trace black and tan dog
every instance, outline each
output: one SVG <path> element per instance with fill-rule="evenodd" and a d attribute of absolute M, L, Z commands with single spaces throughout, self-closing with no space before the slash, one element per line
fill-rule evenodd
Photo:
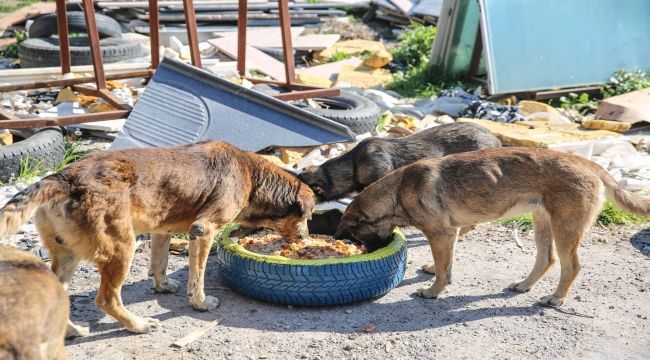
<path fill-rule="evenodd" d="M 259 227 L 271 228 L 288 238 L 297 239 L 306 235 L 306 219 L 310 217 L 315 201 L 312 190 L 293 176 L 255 154 L 244 152 L 228 144 L 217 142 L 203 142 L 171 148 L 134 149 L 92 154 L 20 192 L 0 210 L 0 237 L 14 233 L 34 212 L 36 226 L 52 257 L 52 269 L 64 285 L 69 282 L 80 259 L 92 261 L 98 268 L 102 280 L 95 301 L 101 310 L 112 316 L 133 332 L 146 333 L 159 326 L 159 320 L 138 317 L 127 310 L 122 303 L 120 292 L 134 254 L 136 234 L 152 233 L 150 275 L 153 279 L 155 289 L 160 292 L 176 292 L 179 284 L 165 276 L 171 234 L 190 232 L 188 293 L 192 306 L 198 310 L 213 310 L 218 304 L 217 298 L 204 295 L 204 273 L 213 238 L 220 227 L 232 221 Z"/>
<path fill-rule="evenodd" d="M 435 283 L 430 287 L 417 290 L 421 295 L 428 298 L 438 297 L 446 288 L 450 279 L 454 245 L 460 228 L 508 216 L 518 215 L 529 212 L 533 214 L 537 254 L 535 264 L 529 276 L 523 280 L 509 285 L 510 289 L 520 292 L 529 291 L 550 268 L 555 261 L 555 247 L 561 264 L 560 282 L 554 294 L 542 298 L 542 303 L 557 306 L 563 305 L 580 268 L 577 252 L 579 243 L 594 222 L 606 198 L 612 201 L 623 210 L 645 216 L 650 215 L 650 200 L 636 198 L 626 191 L 598 164 L 577 156 L 543 149 L 501 148 L 452 155 L 438 159 L 425 159 L 397 170 L 368 187 L 356 197 L 342 217 L 336 237 L 348 236 L 368 244 L 377 244 L 388 238 L 394 226 L 414 226 L 422 230 L 429 241 L 435 264 L 423 266 L 424 271 L 436 273 Z"/>
<path fill-rule="evenodd" d="M 497 147 L 501 146 L 500 141 L 489 131 L 480 125 L 469 123 L 452 123 L 424 130 L 412 135 L 396 139 L 380 138 L 371 138 L 365 139 L 347 153 L 326 162 L 319 167 L 309 168 L 299 175 L 300 179 L 312 188 L 320 200 L 330 200 L 340 198 L 354 191 L 359 191 L 397 168 L 410 164 L 423 158 L 435 158 L 457 153 Z"/>
<path fill-rule="evenodd" d="M 55 276 L 42 260 L 24 251 L 5 245 L 0 244 L 0 303 L 0 359 L 66 359 L 64 343 L 69 316 L 70 304 L 68 297 L 64 289 Z"/>

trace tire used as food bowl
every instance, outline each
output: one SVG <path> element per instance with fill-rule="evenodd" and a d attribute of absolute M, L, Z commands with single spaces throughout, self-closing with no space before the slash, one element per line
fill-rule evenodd
<path fill-rule="evenodd" d="M 224 283 L 236 292 L 262 301 L 288 305 L 313 306 L 340 305 L 374 298 L 385 294 L 397 286 L 403 279 L 406 266 L 406 241 L 400 231 L 396 229 L 391 242 L 386 246 L 371 253 L 335 259 L 301 260 L 257 254 L 249 251 L 231 239 L 230 234 L 237 229 L 237 224 L 226 228 L 218 238 L 217 259 L 221 277 Z M 315 213 L 309 224 L 310 233 L 332 235 L 342 215 L 338 210 L 324 213 Z"/>

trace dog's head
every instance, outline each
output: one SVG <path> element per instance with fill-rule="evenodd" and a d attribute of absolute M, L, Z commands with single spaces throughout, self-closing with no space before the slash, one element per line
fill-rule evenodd
<path fill-rule="evenodd" d="M 247 223 L 259 227 L 264 227 L 272 229 L 286 238 L 293 241 L 297 241 L 309 235 L 307 225 L 307 221 L 311 218 L 315 203 L 315 196 L 313 192 L 307 185 L 301 183 L 293 201 L 285 208 L 267 209 L 263 213 L 258 213 L 247 219 Z"/>
<path fill-rule="evenodd" d="M 353 178 L 353 169 L 346 169 L 347 165 L 340 163 L 346 159 L 335 158 L 330 160 L 318 167 L 310 167 L 304 170 L 299 176 L 300 180 L 308 185 L 314 191 L 317 196 L 319 201 L 326 201 L 341 198 L 353 191 L 356 190 Z"/>
<path fill-rule="evenodd" d="M 372 205 L 364 210 L 363 199 L 357 197 L 348 207 L 342 217 L 335 234 L 335 238 L 339 239 L 346 238 L 359 242 L 365 245 L 369 252 L 373 251 L 387 245 L 391 240 L 395 219 L 389 215 L 373 215 L 373 210 Z"/>

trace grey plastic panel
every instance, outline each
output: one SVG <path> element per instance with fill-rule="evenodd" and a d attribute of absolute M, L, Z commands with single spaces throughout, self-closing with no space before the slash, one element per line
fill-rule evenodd
<path fill-rule="evenodd" d="M 111 149 L 139 147 L 172 146 L 209 139 L 225 141 L 244 150 L 257 151 L 270 146 L 312 146 L 353 140 L 354 136 L 347 127 L 266 95 L 230 82 L 193 66 L 174 60 L 164 59 L 128 118 L 122 131 L 113 142 Z"/>

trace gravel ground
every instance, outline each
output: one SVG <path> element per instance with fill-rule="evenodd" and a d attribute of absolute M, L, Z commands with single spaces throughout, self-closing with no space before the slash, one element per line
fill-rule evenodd
<path fill-rule="evenodd" d="M 73 359 L 201 359 L 210 358 L 255 359 L 478 358 L 602 358 L 624 359 L 646 358 L 650 352 L 649 322 L 650 302 L 650 230 L 642 230 L 647 226 L 630 226 L 605 229 L 594 226 L 580 248 L 582 271 L 566 304 L 559 310 L 538 306 L 535 301 L 554 290 L 559 278 L 559 264 L 529 293 L 518 294 L 503 290 L 507 285 L 526 276 L 534 263 L 534 244 L 532 234 L 522 234 L 523 249 L 517 246 L 510 230 L 495 223 L 482 224 L 457 245 L 453 283 L 447 295 L 434 301 L 415 296 L 415 289 L 431 282 L 431 277 L 420 270 L 420 266 L 430 261 L 431 257 L 427 242 L 419 232 L 407 231 L 409 240 L 407 274 L 400 286 L 379 299 L 345 306 L 322 308 L 286 307 L 254 301 L 222 287 L 214 259 L 210 258 L 206 278 L 206 294 L 219 297 L 221 304 L 215 312 L 202 313 L 192 310 L 182 288 L 177 294 L 153 294 L 147 274 L 149 246 L 145 242 L 139 247 L 122 293 L 126 307 L 138 315 L 159 318 L 163 328 L 155 333 L 141 335 L 128 333 L 116 321 L 100 312 L 93 303 L 99 280 L 96 270 L 88 264 L 81 263 L 71 284 L 73 322 L 90 324 L 91 335 L 66 342 L 68 355 Z M 11 244 L 38 254 L 40 245 L 34 226 L 27 223 L 19 233 L 8 240 Z M 169 347 L 174 341 L 216 319 L 221 320 L 218 326 L 184 349 Z M 169 276 L 184 283 L 187 279 L 187 256 L 170 256 Z M 15 186 L 0 188 L 0 203 L 4 203 L 16 190 Z M 362 331 L 367 327 L 375 328 L 370 334 Z"/>

